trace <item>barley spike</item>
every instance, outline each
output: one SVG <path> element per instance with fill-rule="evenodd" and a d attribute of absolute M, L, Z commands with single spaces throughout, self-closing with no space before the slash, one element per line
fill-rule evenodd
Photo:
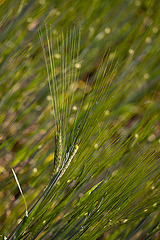
<path fill-rule="evenodd" d="M 56 135 L 55 140 L 55 146 L 56 146 L 55 150 L 54 163 L 53 172 L 55 175 L 58 171 L 61 165 L 62 157 L 62 139 L 61 132 L 60 132 Z"/>
<path fill-rule="evenodd" d="M 77 144 L 76 144 L 73 149 L 73 150 L 70 155 L 67 161 L 62 170 L 61 175 L 62 176 L 65 172 L 69 166 L 73 158 L 77 152 L 79 147 Z"/>

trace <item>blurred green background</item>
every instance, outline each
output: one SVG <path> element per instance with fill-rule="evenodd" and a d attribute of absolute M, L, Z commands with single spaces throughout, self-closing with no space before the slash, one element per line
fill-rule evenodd
<path fill-rule="evenodd" d="M 80 90 L 86 81 L 92 86 L 99 64 L 104 57 L 104 52 L 108 67 L 114 68 L 113 75 L 114 83 L 108 91 L 108 97 L 99 110 L 95 110 L 95 116 L 88 120 L 88 124 L 94 124 L 90 138 L 84 136 L 77 158 L 55 188 L 55 198 L 53 204 L 43 220 L 50 219 L 47 226 L 37 238 L 33 235 L 33 239 L 83 239 L 146 239 L 159 239 L 159 230 L 158 221 L 160 216 L 159 209 L 159 165 L 160 125 L 159 121 L 160 99 L 159 89 L 160 71 L 159 67 L 160 57 L 160 36 L 159 32 L 160 24 L 160 2 L 156 0 L 105 0 L 83 0 L 51 1 L 47 0 L 31 1 L 1 0 L 0 5 L 0 160 L 0 230 L 1 234 L 9 235 L 24 215 L 24 204 L 11 171 L 12 166 L 15 169 L 25 196 L 28 206 L 32 205 L 41 190 L 48 184 L 50 179 L 49 164 L 53 161 L 54 145 L 53 117 L 51 115 L 51 104 L 43 53 L 37 29 L 42 28 L 42 33 L 45 37 L 45 23 L 51 29 L 56 40 L 58 34 L 74 28 L 81 29 L 80 56 L 83 60 L 81 65 L 78 88 Z M 86 192 L 101 180 L 105 181 L 91 195 Z M 105 111 L 106 115 L 101 118 L 100 114 Z M 77 99 L 75 104 L 80 104 Z"/>

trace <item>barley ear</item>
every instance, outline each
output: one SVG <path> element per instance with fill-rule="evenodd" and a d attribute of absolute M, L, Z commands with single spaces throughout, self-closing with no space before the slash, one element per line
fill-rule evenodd
<path fill-rule="evenodd" d="M 64 166 L 61 173 L 61 177 L 63 175 L 69 166 L 71 162 L 78 150 L 79 146 L 76 144 L 73 149 L 73 150 L 70 154 L 67 161 Z"/>
<path fill-rule="evenodd" d="M 54 161 L 53 174 L 56 174 L 58 171 L 61 165 L 62 159 L 62 140 L 61 131 L 58 131 L 60 132 L 56 134 L 55 139 L 55 152 Z"/>

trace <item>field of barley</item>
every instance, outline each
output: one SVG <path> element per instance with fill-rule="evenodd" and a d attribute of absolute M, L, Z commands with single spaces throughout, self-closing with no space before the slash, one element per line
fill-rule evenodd
<path fill-rule="evenodd" d="M 160 129 L 160 2 L 156 0 L 58 0 L 0 0 L 0 7 L 0 239 L 11 240 L 15 239 L 74 240 L 82 239 L 103 240 L 156 240 L 160 239 Z"/>

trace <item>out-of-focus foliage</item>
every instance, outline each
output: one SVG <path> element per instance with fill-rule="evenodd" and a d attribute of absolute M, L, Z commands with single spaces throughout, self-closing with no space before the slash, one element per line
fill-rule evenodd
<path fill-rule="evenodd" d="M 160 73 L 159 69 L 160 55 L 160 20 L 159 15 L 160 3 L 156 0 L 106 0 L 83 0 L 51 1 L 47 0 L 31 1 L 1 0 L 0 5 L 0 171 L 0 234 L 12 239 L 15 233 L 16 239 L 89 239 L 159 239 L 159 220 L 160 216 L 159 207 L 159 177 L 160 173 L 159 168 L 160 131 L 159 116 L 160 107 L 159 87 Z M 81 31 L 81 37 L 79 55 L 79 62 L 75 66 L 79 71 L 79 77 L 77 83 L 70 86 L 71 93 L 75 92 L 68 122 L 67 137 L 71 133 L 78 111 L 77 124 L 84 121 L 84 127 L 77 140 L 79 148 L 67 170 L 51 190 L 54 178 L 51 170 L 55 149 L 55 126 L 44 58 L 38 31 L 42 27 L 42 35 L 45 40 L 46 34 L 45 24 L 51 29 L 53 42 L 53 51 L 55 59 L 55 68 L 59 81 L 61 81 L 60 60 L 65 57 L 57 47 L 57 36 L 63 32 L 77 32 L 74 41 L 78 43 L 78 32 Z M 22 189 L 30 212 L 29 217 L 25 217 L 25 206 L 12 173 L 11 168 L 15 171 Z M 84 116 L 89 105 L 93 106 L 86 119 Z M 44 189 L 50 189 L 48 196 L 43 195 Z M 73 46 L 69 46 L 67 53 L 69 57 Z M 41 200 L 31 212 L 38 199 Z M 57 97 L 61 101 L 60 93 Z M 45 47 L 48 45 L 44 40 Z"/>

